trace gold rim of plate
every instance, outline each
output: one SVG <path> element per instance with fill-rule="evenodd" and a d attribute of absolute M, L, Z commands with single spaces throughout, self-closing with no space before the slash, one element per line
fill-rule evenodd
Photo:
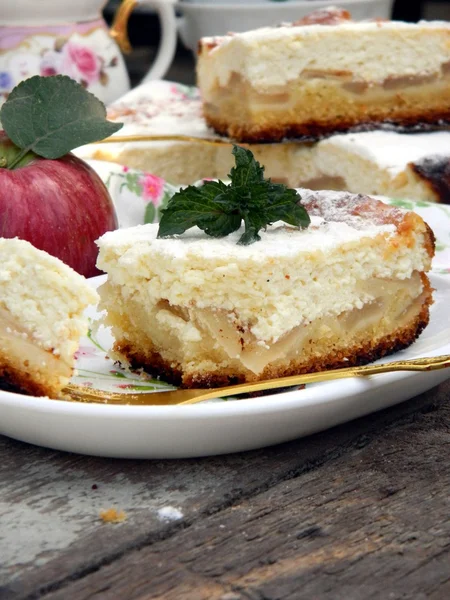
<path fill-rule="evenodd" d="M 167 134 L 161 135 L 124 135 L 112 136 L 92 143 L 95 144 L 105 144 L 118 143 L 141 142 L 175 141 L 201 143 L 211 145 L 224 145 L 231 146 L 234 142 L 225 138 L 226 139 L 211 137 L 206 137 L 202 138 L 194 136 L 178 135 Z"/>

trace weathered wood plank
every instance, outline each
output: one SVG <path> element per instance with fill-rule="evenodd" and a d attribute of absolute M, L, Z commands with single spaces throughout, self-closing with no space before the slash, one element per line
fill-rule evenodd
<path fill-rule="evenodd" d="M 408 423 L 373 437 L 367 446 L 350 450 L 347 454 L 318 468 L 278 483 L 268 490 L 194 523 L 170 538 L 128 553 L 120 559 L 54 593 L 43 596 L 47 600 L 127 599 L 240 600 L 348 599 L 447 598 L 450 587 L 450 439 L 450 407 L 448 403 L 433 411 L 420 413 Z"/>
<path fill-rule="evenodd" d="M 435 403 L 450 396 L 450 382 L 407 403 L 306 439 L 255 452 L 208 459 L 176 461 L 125 461 L 83 457 L 39 448 L 1 438 L 0 491 L 0 599 L 37 597 L 46 591 L 65 587 L 71 579 L 81 578 L 115 561 L 134 549 L 154 547 L 161 540 L 177 539 L 183 528 L 192 528 L 202 517 L 221 512 L 276 485 L 318 468 L 328 461 L 377 439 L 384 429 L 415 419 L 415 410 L 423 420 L 423 412 L 433 407 Z M 99 518 L 99 510 L 113 506 L 127 511 L 128 521 L 119 525 L 104 525 Z M 179 509 L 183 516 L 179 521 L 166 522 L 157 511 L 168 505 Z"/>

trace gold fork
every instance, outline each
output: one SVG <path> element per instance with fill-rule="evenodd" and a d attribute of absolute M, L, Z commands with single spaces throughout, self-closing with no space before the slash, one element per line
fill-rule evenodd
<path fill-rule="evenodd" d="M 181 134 L 132 134 L 128 135 L 116 135 L 94 142 L 95 145 L 135 142 L 149 142 L 168 141 L 191 142 L 213 145 L 224 145 L 231 146 L 233 142 L 225 138 L 215 137 L 211 136 L 207 137 L 190 136 Z"/>
<path fill-rule="evenodd" d="M 300 385 L 350 377 L 366 377 L 372 375 L 397 371 L 430 371 L 450 367 L 450 354 L 437 357 L 398 361 L 389 363 L 344 368 L 307 374 L 297 375 L 263 381 L 259 381 L 212 389 L 177 389 L 160 392 L 140 393 L 115 393 L 89 388 L 74 384 L 70 384 L 62 391 L 69 396 L 69 400 L 91 403 L 97 403 L 127 405 L 181 405 L 198 403 L 206 400 L 254 392 Z"/>

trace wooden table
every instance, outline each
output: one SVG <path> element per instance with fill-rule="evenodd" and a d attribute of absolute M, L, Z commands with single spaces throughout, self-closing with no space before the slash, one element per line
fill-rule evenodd
<path fill-rule="evenodd" d="M 390 409 L 304 439 L 257 451 L 212 458 L 166 461 L 143 461 L 91 458 L 44 449 L 0 437 L 0 599 L 95 600 L 171 599 L 178 600 L 296 600 L 383 599 L 440 600 L 450 598 L 450 380 L 429 392 Z M 123 523 L 104 523 L 99 511 L 110 508 L 125 511 L 127 518 Z"/>

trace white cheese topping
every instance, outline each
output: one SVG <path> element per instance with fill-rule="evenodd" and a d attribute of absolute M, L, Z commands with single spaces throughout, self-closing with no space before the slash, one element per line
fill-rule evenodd
<path fill-rule="evenodd" d="M 70 363 L 77 348 L 79 337 L 87 332 L 88 321 L 82 314 L 87 305 L 97 303 L 98 295 L 87 283 L 85 278 L 58 259 L 22 240 L 0 238 L 0 311 L 3 321 L 7 321 L 11 324 L 9 328 L 22 337 L 28 338 L 45 350 L 50 351 Z M 2 334 L 0 330 L 0 347 Z"/>
<path fill-rule="evenodd" d="M 418 23 L 390 22 L 353 22 L 336 25 L 317 25 L 265 28 L 218 38 L 204 39 L 204 43 L 218 43 L 210 50 L 204 50 L 200 55 L 198 73 L 203 95 L 217 83 L 225 88 L 233 72 L 238 73 L 258 91 L 263 93 L 270 89 L 296 79 L 306 70 L 321 71 L 329 70 L 347 72 L 355 79 L 371 82 L 383 82 L 385 78 L 419 74 L 423 75 L 440 73 L 441 66 L 450 61 L 450 24 L 445 22 L 422 22 Z"/>
<path fill-rule="evenodd" d="M 178 260 L 203 259 L 222 265 L 233 259 L 241 261 L 254 261 L 259 262 L 267 257 L 274 259 L 293 256 L 303 253 L 331 250 L 347 242 L 355 242 L 365 237 L 373 237 L 380 233 L 393 233 L 396 228 L 392 225 L 368 225 L 360 229 L 343 222 L 333 222 L 327 223 L 320 217 L 313 216 L 310 228 L 303 230 L 278 222 L 259 233 L 261 241 L 247 246 L 237 245 L 238 240 L 244 232 L 244 227 L 224 238 L 212 238 L 196 227 L 189 230 L 182 235 L 160 239 L 156 238 L 158 224 L 149 224 L 107 233 L 100 239 L 100 248 L 112 244 L 127 249 L 134 255 L 139 254 L 142 246 L 146 245 L 154 254 Z"/>

